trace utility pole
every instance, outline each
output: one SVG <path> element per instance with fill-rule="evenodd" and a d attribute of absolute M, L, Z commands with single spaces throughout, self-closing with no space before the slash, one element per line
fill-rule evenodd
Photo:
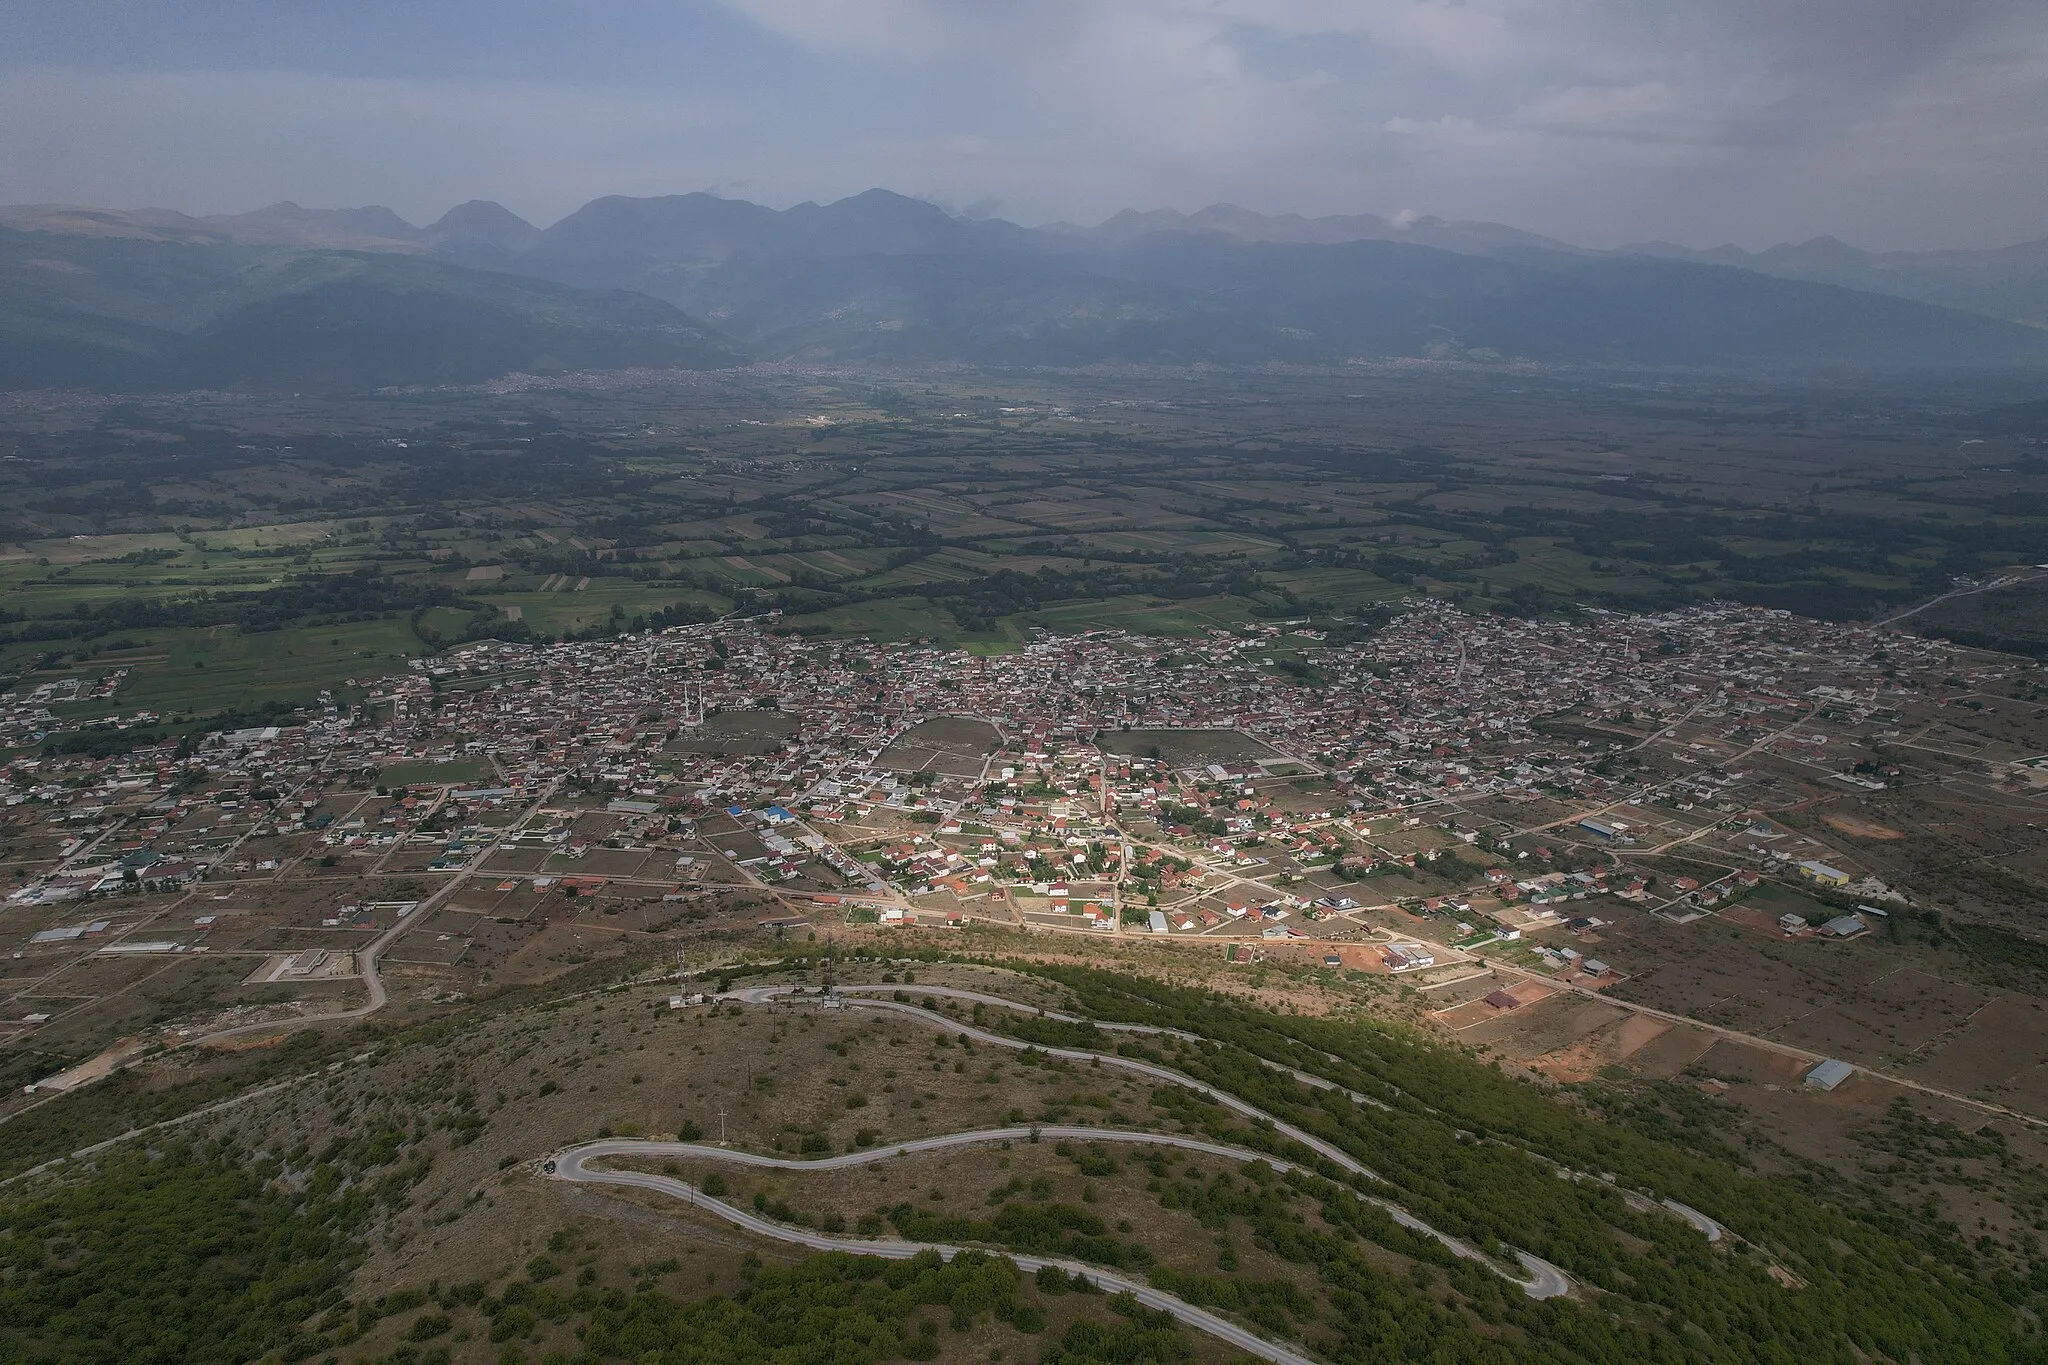
<path fill-rule="evenodd" d="M 727 1110 L 722 1104 L 718 1114 L 720 1125 L 720 1136 L 719 1143 L 721 1147 L 729 1146 L 726 1126 Z"/>

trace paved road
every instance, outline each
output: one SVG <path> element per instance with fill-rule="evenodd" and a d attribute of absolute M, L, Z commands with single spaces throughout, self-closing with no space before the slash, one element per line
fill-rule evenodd
<path fill-rule="evenodd" d="M 2038 581 L 2039 575 L 2022 576 L 2004 576 L 1977 587 L 1951 590 L 1920 604 L 1874 622 L 1877 627 L 1890 625 L 1918 614 L 1946 601 L 1961 597 L 1975 595 Z"/>
<path fill-rule="evenodd" d="M 1092 1024 L 1098 1030 L 1172 1037 L 1195 1043 L 1206 1041 L 1200 1034 L 1160 1026 L 1093 1020 L 1047 1008 L 1033 1006 L 984 993 L 950 987 L 918 986 L 917 994 L 963 999 L 1064 1022 Z M 1385 1110 L 1392 1110 L 1384 1102 L 1348 1089 L 1322 1077 L 1292 1068 L 1268 1058 L 1254 1057 L 1261 1065 L 1283 1073 L 1312 1088 L 1343 1093 L 1354 1102 Z M 911 993 L 905 986 L 843 985 L 834 988 L 840 995 L 895 993 Z"/>
<path fill-rule="evenodd" d="M 891 1000 L 862 1001 L 862 1006 L 903 1013 L 974 1040 L 1014 1050 L 1035 1049 L 1047 1055 L 1111 1066 L 1195 1091 L 1225 1107 L 1313 1151 L 1345 1171 L 1391 1186 L 1390 1182 L 1340 1148 L 1275 1117 L 1229 1093 L 1171 1069 L 1135 1059 L 1080 1049 L 1037 1045 L 990 1032 L 919 1007 Z M 1459 1256 L 1483 1264 L 1519 1286 L 1532 1299 L 1554 1298 L 1570 1292 L 1570 1281 L 1560 1269 L 1522 1251 L 1514 1253 L 1530 1277 L 1523 1281 L 1508 1274 L 1481 1251 L 1428 1225 L 1390 1201 L 1364 1195 L 1408 1229 L 1435 1239 Z M 783 986 L 761 986 L 733 991 L 720 999 L 756 1004 L 773 1004 L 802 988 Z"/>
<path fill-rule="evenodd" d="M 408 912 L 357 954 L 357 965 L 370 997 L 362 1006 L 318 1014 L 287 1017 L 229 1028 L 185 1040 L 176 1046 L 189 1047 L 243 1035 L 303 1027 L 311 1024 L 364 1018 L 381 1010 L 388 1001 L 388 994 L 377 969 L 378 959 L 399 937 L 424 920 L 470 878 L 478 874 L 498 847 L 495 839 L 440 888 Z M 551 799 L 561 779 L 552 782 L 508 830 L 517 830 Z"/>
<path fill-rule="evenodd" d="M 957 988 L 937 986 L 910 986 L 869 985 L 841 985 L 834 988 L 841 995 L 904 993 L 966 1000 L 1020 1013 L 1033 1014 L 1061 1022 L 1092 1025 L 1100 1030 L 1169 1036 L 1196 1043 L 1204 1041 L 1201 1035 L 1160 1026 L 1099 1021 L 1045 1007 L 1035 1006 L 989 994 Z"/>
<path fill-rule="evenodd" d="M 1014 1050 L 1034 1049 L 1047 1055 L 1075 1061 L 1098 1062 L 1196 1091 L 1249 1119 L 1271 1125 L 1274 1130 L 1355 1173 L 1387 1185 L 1392 1183 L 1332 1144 L 1272 1116 L 1233 1095 L 1171 1069 L 1135 1059 L 1083 1049 L 1035 1044 L 998 1034 L 920 1007 L 891 1000 L 862 1001 L 863 1007 L 884 1009 L 907 1014 L 977 1041 Z M 804 988 L 786 986 L 743 988 L 720 998 L 755 1004 L 771 1004 Z"/>
<path fill-rule="evenodd" d="M 632 1139 L 607 1139 L 580 1144 L 557 1155 L 558 1163 L 573 1155 L 580 1161 L 616 1156 L 693 1157 L 765 1169 L 820 1171 L 868 1165 L 925 1152 L 992 1143 L 1076 1139 L 1095 1142 L 1167 1146 L 1243 1162 L 1261 1162 L 1283 1175 L 1304 1167 L 1269 1154 L 1188 1136 L 1142 1131 L 1054 1125 L 1036 1125 L 974 1130 L 907 1141 L 849 1153 L 813 1158 L 794 1158 L 753 1153 L 702 1143 Z"/>
<path fill-rule="evenodd" d="M 1659 1201 L 1663 1207 L 1676 1214 L 1701 1231 L 1710 1243 L 1719 1242 L 1725 1236 L 1725 1228 L 1706 1214 L 1672 1199 L 1666 1198 Z"/>
<path fill-rule="evenodd" d="M 197 898 L 202 883 L 191 883 L 175 900 L 120 927 L 110 942 L 130 940 L 150 926 L 175 914 Z M 16 989 L 19 998 L 48 993 L 55 978 L 96 957 L 103 947 L 95 945 L 64 959 L 41 976 Z M 60 862 L 50 875 L 54 875 L 80 862 L 106 840 L 120 835 L 130 822 L 117 819 L 89 843 Z M 214 856 L 213 866 L 223 866 L 264 825 L 261 819 L 253 819 L 248 827 Z M 141 984 L 138 980 L 106 996 L 98 996 L 59 1012 L 58 1019 L 65 1018 Z M 318 779 L 309 775 L 293 785 L 275 805 L 282 806 Z M 35 1106 L 27 1106 L 7 1116 L 13 1118 Z"/>
<path fill-rule="evenodd" d="M 579 1183 L 601 1183 L 641 1188 L 679 1198 L 751 1233 L 823 1252 L 842 1252 L 893 1259 L 909 1259 L 930 1249 L 949 1260 L 965 1248 L 890 1239 L 872 1240 L 837 1238 L 774 1222 L 709 1196 L 676 1178 L 634 1171 L 591 1171 L 584 1163 L 594 1157 L 623 1154 L 613 1149 L 622 1147 L 655 1156 L 645 1148 L 679 1150 L 741 1161 L 746 1155 L 688 1144 L 637 1143 L 612 1141 L 575 1148 L 557 1158 L 556 1178 Z M 1172 1314 L 1177 1320 L 1275 1365 L 1317 1365 L 1310 1357 L 1154 1288 L 1086 1264 L 1061 1259 L 1012 1254 L 1007 1257 L 1026 1273 L 1051 1265 L 1070 1275 L 1081 1275 L 1110 1292 L 1128 1292 L 1143 1305 Z M 744 1164 L 775 1164 L 759 1157 Z M 826 1165 L 818 1163 L 787 1162 L 791 1165 Z M 878 1154 L 862 1153 L 861 1158 L 876 1159 Z"/>
<path fill-rule="evenodd" d="M 1131 1023 L 1106 1023 L 1043 1007 L 1038 1007 L 983 992 L 934 985 L 915 988 L 923 995 L 962 999 L 1066 1022 L 1094 1024 L 1098 1029 L 1170 1036 L 1196 1042 L 1205 1041 L 1198 1035 L 1168 1028 Z M 1351 1090 L 1325 1078 L 1264 1057 L 1254 1057 L 1262 1064 L 1313 1088 L 1342 1093 L 1353 1102 L 1392 1112 L 1392 1105 Z M 1671 1200 L 1655 1200 L 1630 1192 L 1627 1197 L 1645 1211 L 1662 1207 L 1700 1230 L 1710 1241 L 1718 1241 L 1726 1229 L 1702 1212 Z M 909 993 L 903 986 L 855 984 L 835 987 L 841 995 Z M 1549 1158 L 1518 1144 L 1506 1144 L 1547 1165 L 1556 1166 Z M 781 991 L 795 992 L 793 988 L 755 988 L 766 999 Z M 1006 1040 L 1013 1047 L 1017 1041 Z"/>
<path fill-rule="evenodd" d="M 1599 989 L 1545 975 L 1492 959 L 1484 959 L 1501 971 L 1550 986 L 1597 999 L 1616 1008 L 1700 1030 L 1732 1041 L 1814 1064 L 1826 1059 L 1827 1055 L 1791 1044 L 1699 1020 L 1693 1017 L 1622 999 Z M 2038 1128 L 2048 1128 L 2048 1119 L 1992 1102 L 1934 1086 L 1857 1061 L 1856 1070 L 1874 1079 Z"/>

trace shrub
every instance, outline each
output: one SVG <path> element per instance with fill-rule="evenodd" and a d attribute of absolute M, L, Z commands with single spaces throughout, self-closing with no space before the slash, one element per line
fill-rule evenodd
<path fill-rule="evenodd" d="M 416 1342 L 423 1342 L 450 1331 L 453 1325 L 452 1320 L 448 1315 L 440 1313 L 429 1313 L 415 1319 L 407 1333 L 407 1339 Z"/>

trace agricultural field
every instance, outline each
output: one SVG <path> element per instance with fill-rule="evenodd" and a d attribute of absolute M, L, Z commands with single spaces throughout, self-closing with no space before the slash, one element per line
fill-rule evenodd
<path fill-rule="evenodd" d="M 495 773 L 490 764 L 485 760 L 466 759 L 435 762 L 404 763 L 383 769 L 378 775 L 378 785 L 386 787 L 434 786 L 460 784 L 482 784 Z"/>
<path fill-rule="evenodd" d="M 22 406 L 0 414 L 0 674 L 93 685 L 78 714 L 147 715 L 168 728 L 352 689 L 465 639 L 571 637 L 774 610 L 789 630 L 1015 649 L 1035 629 L 1194 633 L 1283 618 L 1354 632 L 1417 593 L 1521 615 L 1590 606 L 1640 610 L 1723 596 L 1823 616 L 1873 616 L 1917 607 L 1907 625 L 2024 653 L 2046 638 L 2040 585 L 1999 579 L 2002 568 L 2048 560 L 2048 521 L 2027 512 L 2048 489 L 2048 468 L 1970 427 L 1969 396 L 1683 385 L 1374 371 L 1331 376 L 984 376 L 971 381 L 739 377 L 687 387 L 540 388 L 514 412 L 484 393 L 349 399 L 203 396 Z"/>
<path fill-rule="evenodd" d="M 197 1206 L 263 1221 L 242 1245 L 308 1247 L 304 1303 L 264 1280 L 246 1357 L 432 1362 L 630 1357 L 633 1332 L 779 1331 L 774 1304 L 863 1301 L 877 1359 L 1227 1361 L 1217 1340 L 1066 1280 L 1013 1275 L 1000 1257 L 1060 1252 L 1206 1306 L 1316 1357 L 1523 1360 L 1749 1358 L 1817 1321 L 1872 1324 L 1859 1359 L 2018 1359 L 2042 1312 L 2048 1062 L 2048 700 L 2035 645 L 2048 637 L 2048 466 L 2006 437 L 1975 435 L 1981 396 L 1419 367 L 1326 374 L 766 374 L 319 398 L 54 399 L 0 408 L 0 670 L 15 783 L 0 823 L 3 1177 L 90 1221 L 66 1154 L 170 1118 L 190 1127 L 107 1149 L 108 1190 L 178 1244 Z M 690 1203 L 712 1185 L 781 1226 L 982 1247 L 963 1267 L 811 1257 Z M 575 1143 L 655 1137 L 730 1144 L 618 1160 L 686 1189 L 573 1182 L 545 1165 Z M 1541 1257 L 1575 1288 L 1541 1302 L 1517 1289 L 1505 1246 Z M 746 993 L 829 982 L 886 991 L 870 1005 Z M 8 1292 L 68 1262 L 13 1263 L 34 1238 L 0 1238 Z M 1966 647 L 1819 625 L 1788 613 L 1948 634 Z M 1005 1136 L 925 1153 L 895 1145 L 1001 1125 Z M 1803 1084 L 1821 1056 L 1853 1065 L 1837 1090 Z M 1041 1135 L 1044 1126 L 1137 1132 L 1128 1144 Z M 1454 1241 L 1420 1235 L 1363 1194 L 1408 1208 Z M 726 1153 L 840 1164 L 724 1169 Z"/>
<path fill-rule="evenodd" d="M 2048 583 L 2031 581 L 1993 589 L 1961 589 L 1921 610 L 1909 618 L 1920 628 L 1934 631 L 1960 642 L 2035 657 L 2048 656 Z"/>

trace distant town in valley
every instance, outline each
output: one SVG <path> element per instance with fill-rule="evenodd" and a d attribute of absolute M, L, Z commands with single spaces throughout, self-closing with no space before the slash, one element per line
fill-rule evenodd
<path fill-rule="evenodd" d="M 1633 0 L 1123 0 L 195 6 L 0 5 L 0 1365 L 2048 1365 L 2048 8 L 2025 5 L 1693 5 L 1679 21 Z"/>
<path fill-rule="evenodd" d="M 1749 1359 L 1819 1297 L 1865 1315 L 1930 1360 L 1997 1333 L 2048 1213 L 2048 933 L 2048 517 L 2038 409 L 2003 381 L 1714 377 L 1455 361 L 1292 369 L 875 372 L 827 367 L 601 371 L 343 394 L 19 392 L 0 401 L 0 949 L 1 1178 L 50 1195 L 7 1216 L 50 1235 L 98 1236 L 103 1197 L 163 1246 L 186 1243 L 202 1186 L 309 1238 L 215 1316 L 249 1338 L 206 1359 L 622 1359 L 656 1317 L 673 1343 L 723 1314 L 769 1334 L 845 1295 L 878 1305 L 872 1359 L 1364 1360 L 1382 1333 L 1356 1285 L 1419 1313 L 1413 1338 L 1474 1359 L 1593 1359 L 1566 1339 L 1651 1356 L 1689 1337 L 1635 1319 L 1741 1301 Z"/>
<path fill-rule="evenodd" d="M 509 974 L 539 976 L 745 911 L 767 925 L 1040 931 L 1207 940 L 1223 959 L 1412 978 L 1443 1018 L 1511 1037 L 1504 1016 L 1570 991 L 1683 1009 L 1702 969 L 1668 970 L 1693 945 L 1727 964 L 1742 954 L 1699 938 L 1733 925 L 1750 947 L 1812 940 L 1806 970 L 1841 971 L 1827 943 L 1871 934 L 1894 944 L 1922 933 L 1932 910 L 1895 885 L 1932 885 L 1923 849 L 1885 821 L 1933 811 L 1905 775 L 2022 810 L 2048 782 L 2037 759 L 1984 764 L 1982 731 L 2030 682 L 2033 666 L 1899 633 L 1729 605 L 1567 622 L 1487 619 L 1421 600 L 1364 642 L 1338 647 L 1304 621 L 1206 630 L 1189 637 L 1048 634 L 1006 654 L 775 633 L 773 619 L 732 620 L 577 644 L 464 644 L 381 682 L 355 707 L 130 749 L 124 756 L 17 759 L 14 807 L 47 812 L 8 903 L 45 984 L 96 958 L 204 953 L 241 959 L 258 985 L 351 979 L 357 955 L 419 976 L 422 990 L 468 994 Z M 1830 1039 L 1757 1013 L 1771 1061 Z M 1870 1038 L 1860 1056 L 1926 1069 L 1932 1058 Z M 58 1091 L 104 1070 L 98 1061 L 40 1083 Z M 162 1039 L 182 1046 L 208 1025 L 181 1020 Z M 1985 949 L 2027 942 L 2009 931 L 1981 930 Z M 295 997 L 267 1007 L 287 1023 L 309 1008 Z M 245 1031 L 251 1004 L 217 1021 Z"/>

